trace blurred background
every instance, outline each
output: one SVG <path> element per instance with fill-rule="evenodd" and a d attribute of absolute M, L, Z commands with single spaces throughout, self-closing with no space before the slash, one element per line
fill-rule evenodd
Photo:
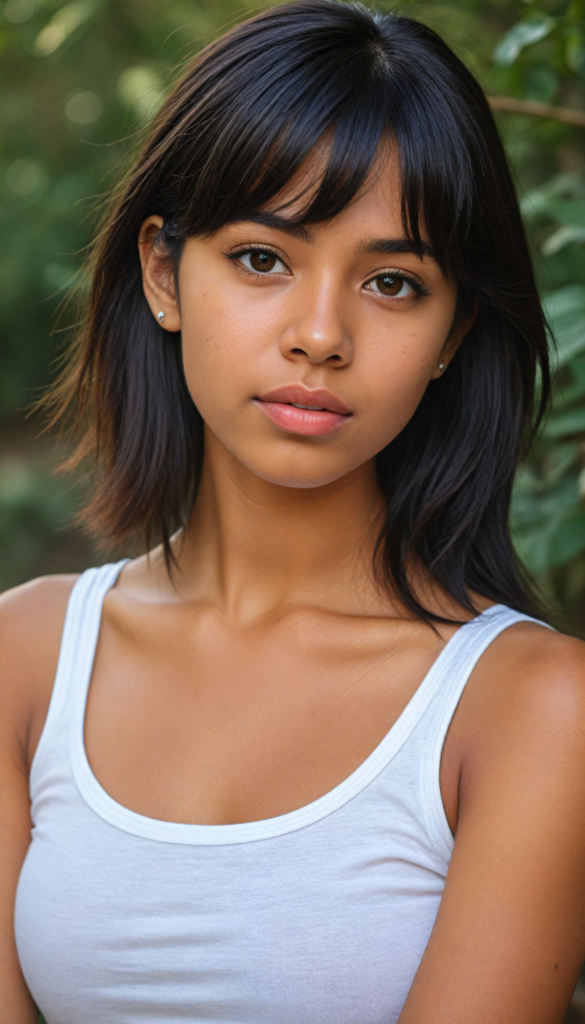
<path fill-rule="evenodd" d="M 77 282 L 84 249 L 98 223 L 100 207 L 127 163 L 144 127 L 183 64 L 222 29 L 272 4 L 227 0 L 0 0 L 0 228 L 0 590 L 39 574 L 79 570 L 108 558 L 71 523 L 83 494 L 83 480 L 54 474 L 65 447 L 59 438 L 40 435 L 42 424 L 26 410 L 52 378 L 73 314 L 57 312 Z M 407 11 L 437 29 L 478 76 L 489 96 L 500 97 L 497 116 L 515 171 L 542 291 L 558 344 L 555 378 L 555 405 L 533 455 L 519 473 L 514 501 L 513 528 L 518 550 L 556 610 L 558 620 L 567 630 L 585 635 L 585 0 L 453 0 L 418 4 L 380 1 L 378 8 Z"/>

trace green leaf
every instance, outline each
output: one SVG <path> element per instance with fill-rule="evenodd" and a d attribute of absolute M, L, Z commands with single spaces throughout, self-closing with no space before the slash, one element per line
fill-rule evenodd
<path fill-rule="evenodd" d="M 585 199 L 578 200 L 574 199 L 569 200 L 558 198 L 551 198 L 541 207 L 542 211 L 555 220 L 562 224 L 573 227 L 574 226 L 585 228 Z"/>
<path fill-rule="evenodd" d="M 576 510 L 572 515 L 557 522 L 549 540 L 548 560 L 551 567 L 556 567 L 564 564 L 585 551 L 585 510 Z"/>
<path fill-rule="evenodd" d="M 566 58 L 568 67 L 577 74 L 585 76 L 585 33 L 580 29 L 575 28 L 571 32 L 568 37 L 566 45 Z"/>
<path fill-rule="evenodd" d="M 585 227 L 569 226 L 562 226 L 552 233 L 542 246 L 541 250 L 544 256 L 549 257 L 554 255 L 559 252 L 568 245 L 574 242 L 580 243 L 585 241 Z"/>
<path fill-rule="evenodd" d="M 564 366 L 579 352 L 585 350 L 585 286 L 576 284 L 563 287 L 545 297 L 544 304 L 545 313 L 551 324 L 558 349 L 557 357 L 559 366 Z"/>
<path fill-rule="evenodd" d="M 553 99 L 559 87 L 559 78 L 551 68 L 541 65 L 525 69 L 524 74 L 525 92 L 526 98 L 541 102 L 550 103 Z"/>
<path fill-rule="evenodd" d="M 572 441 L 564 443 L 557 443 L 545 456 L 542 463 L 542 471 L 544 480 L 547 485 L 553 485 L 563 478 L 568 471 L 579 461 L 580 451 L 580 446 L 578 442 Z"/>
<path fill-rule="evenodd" d="M 553 416 L 547 421 L 544 431 L 544 436 L 549 439 L 553 439 L 571 436 L 585 433 L 585 409 L 581 408 L 567 411 Z"/>
<path fill-rule="evenodd" d="M 551 205 L 553 201 L 558 200 L 565 203 L 570 207 L 573 200 L 581 201 L 585 200 L 585 181 L 582 174 L 578 172 L 557 174 L 537 188 L 533 189 L 523 196 L 521 200 L 521 208 L 524 217 L 529 219 L 543 215 L 555 219 L 555 208 Z M 574 223 L 570 219 L 569 224 Z"/>
<path fill-rule="evenodd" d="M 579 477 L 575 472 L 548 487 L 531 468 L 524 466 L 518 476 L 514 490 L 512 517 L 514 541 L 521 558 L 535 577 L 542 578 L 550 568 L 563 564 L 575 554 L 585 550 L 585 511 L 580 504 Z"/>
<path fill-rule="evenodd" d="M 513 64 L 523 49 L 536 43 L 547 37 L 557 24 L 557 19 L 546 15 L 541 15 L 537 20 L 518 22 L 509 30 L 497 46 L 493 55 L 496 63 L 506 66 Z"/>

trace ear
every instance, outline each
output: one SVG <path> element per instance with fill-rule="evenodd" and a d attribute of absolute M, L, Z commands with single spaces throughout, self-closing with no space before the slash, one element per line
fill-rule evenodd
<path fill-rule="evenodd" d="M 173 270 L 169 260 L 159 250 L 155 243 L 163 222 L 162 217 L 152 215 L 143 222 L 139 234 L 138 244 L 141 263 L 144 294 L 154 317 L 167 331 L 176 332 L 181 330 L 180 312 L 177 300 Z M 159 317 L 160 312 L 164 314 L 164 318 Z"/>
<path fill-rule="evenodd" d="M 448 335 L 440 354 L 437 366 L 433 372 L 430 379 L 436 379 L 443 376 L 466 335 L 472 326 L 478 314 L 479 306 L 476 302 L 471 313 L 464 315 L 460 315 Z"/>

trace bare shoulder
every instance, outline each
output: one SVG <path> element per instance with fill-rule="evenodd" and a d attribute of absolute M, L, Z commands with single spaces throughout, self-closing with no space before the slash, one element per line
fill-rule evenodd
<path fill-rule="evenodd" d="M 582 768 L 585 780 L 585 643 L 579 639 L 556 632 L 536 623 L 525 622 L 509 627 L 495 640 L 481 658 L 472 675 L 461 702 L 459 721 L 453 723 L 459 742 L 462 768 L 472 774 L 485 768 L 491 771 L 494 764 L 514 763 L 519 767 L 539 760 L 540 767 L 553 762 L 558 766 Z"/>
<path fill-rule="evenodd" d="M 46 717 L 58 660 L 61 637 L 69 596 L 78 576 L 73 575 L 60 575 L 39 578 L 8 591 L 0 596 L 0 731 L 5 741 L 20 741 L 26 761 L 30 764 Z"/>
<path fill-rule="evenodd" d="M 490 691 L 504 711 L 532 709 L 535 714 L 544 711 L 562 716 L 581 710 L 585 713 L 585 641 L 557 632 L 537 623 L 522 622 L 510 627 L 498 636 L 482 657 L 474 674 L 477 679 L 476 691 L 489 703 Z"/>
<path fill-rule="evenodd" d="M 39 578 L 0 594 L 0 661 L 4 678 L 11 678 L 22 669 L 30 671 L 35 665 L 40 664 L 58 648 L 69 596 L 78 577 L 74 575 L 60 575 Z"/>

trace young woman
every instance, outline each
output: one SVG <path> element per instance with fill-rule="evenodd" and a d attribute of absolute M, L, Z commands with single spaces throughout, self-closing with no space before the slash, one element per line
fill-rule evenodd
<path fill-rule="evenodd" d="M 562 1021 L 585 954 L 585 665 L 582 645 L 543 626 L 511 548 L 507 520 L 512 479 L 548 393 L 546 334 L 511 178 L 488 105 L 477 83 L 436 34 L 414 21 L 328 0 L 300 0 L 243 23 L 201 54 L 166 102 L 97 242 L 88 321 L 52 398 L 58 419 L 74 413 L 81 457 L 93 459 L 98 474 L 86 520 L 111 543 L 140 534 L 153 549 L 144 556 L 72 577 L 43 578 L 5 595 L 1 604 L 0 773 L 0 1018 L 4 1024 L 33 1024 L 39 1007 L 49 1024 L 133 1024 L 234 1021 L 243 1024 L 549 1024 Z"/>

